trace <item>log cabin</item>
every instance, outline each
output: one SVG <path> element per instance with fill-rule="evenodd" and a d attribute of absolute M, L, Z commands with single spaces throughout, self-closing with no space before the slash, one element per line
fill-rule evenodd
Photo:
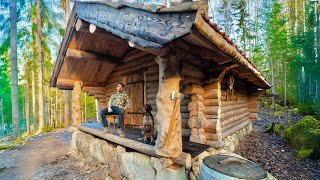
<path fill-rule="evenodd" d="M 225 33 L 221 32 L 217 24 L 211 23 L 207 14 L 207 5 L 204 1 L 176 3 L 174 6 L 168 7 L 161 5 L 91 0 L 77 0 L 67 25 L 50 81 L 50 86 L 65 90 L 72 90 L 73 106 L 72 113 L 73 125 L 77 126 L 80 130 L 122 145 L 151 156 L 172 158 L 175 163 L 190 167 L 186 161 L 188 154 L 182 151 L 182 136 L 187 137 L 190 142 L 202 144 L 217 148 L 224 146 L 223 139 L 244 128 L 257 118 L 259 101 L 266 89 L 270 88 L 270 84 L 248 57 L 233 42 Z M 100 109 L 105 108 L 109 97 L 115 90 L 115 86 L 120 82 L 124 84 L 132 104 L 125 117 L 125 126 L 141 126 L 141 117 L 135 114 L 141 111 L 144 104 L 150 104 L 153 109 L 152 113 L 156 121 L 157 139 L 154 147 L 138 142 L 134 142 L 109 134 L 105 135 L 86 127 L 81 126 L 81 93 L 86 92 L 98 100 Z M 184 94 L 183 98 L 176 108 L 177 100 L 172 99 L 172 92 Z"/>

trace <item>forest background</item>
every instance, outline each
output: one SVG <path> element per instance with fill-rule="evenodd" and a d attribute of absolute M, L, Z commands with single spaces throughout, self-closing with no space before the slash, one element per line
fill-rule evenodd
<path fill-rule="evenodd" d="M 320 113 L 320 6 L 319 0 L 211 0 L 209 4 L 209 14 L 214 22 L 218 24 L 258 67 L 271 83 L 273 87 L 267 92 L 270 97 L 270 107 L 283 106 L 297 107 L 300 113 L 313 115 L 319 119 Z M 13 134 L 16 139 L 23 133 L 39 133 L 53 128 L 69 126 L 71 121 L 71 92 L 58 90 L 49 86 L 50 77 L 73 3 L 73 1 L 67 0 L 56 1 L 52 0 L 0 0 L 0 129 L 0 137 Z M 95 100 L 84 93 L 82 99 L 83 107 L 83 122 L 95 121 L 97 116 Z M 17 52 L 16 60 L 12 59 L 13 52 Z M 10 19 L 17 19 L 15 26 Z M 16 39 L 17 44 L 12 43 Z"/>

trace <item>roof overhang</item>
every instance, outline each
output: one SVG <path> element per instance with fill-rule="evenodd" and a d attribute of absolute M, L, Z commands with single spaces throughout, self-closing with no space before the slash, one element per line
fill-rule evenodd
<path fill-rule="evenodd" d="M 100 2 L 94 1 L 82 0 L 77 2 L 69 20 L 50 82 L 50 85 L 54 87 L 58 86 L 62 89 L 72 89 L 72 85 L 73 81 L 86 79 L 83 83 L 93 86 L 104 86 L 108 76 L 117 66 L 126 67 L 122 64 L 131 63 L 133 59 L 148 59 L 155 55 L 164 56 L 169 53 L 172 48 L 178 48 L 183 50 L 187 53 L 192 56 L 192 46 L 200 47 L 198 52 L 194 52 L 202 59 L 211 59 L 223 68 L 227 68 L 231 64 L 239 64 L 238 70 L 243 77 L 251 77 L 246 79 L 260 88 L 268 89 L 272 86 L 248 58 L 222 33 L 220 33 L 217 27 L 209 21 L 200 5 L 196 3 L 185 3 L 179 6 L 170 8 L 162 8 L 158 6 L 146 5 L 139 6 L 136 4 L 106 3 L 107 1 Z M 79 75 L 84 65 L 91 67 L 90 72 L 98 72 L 95 74 L 89 74 Z M 92 24 L 95 27 L 94 32 L 89 32 L 89 28 Z M 94 68 L 99 65 L 104 67 L 103 71 Z M 96 61 L 96 66 L 89 65 Z M 59 77 L 61 82 L 60 86 L 58 81 Z M 73 68 L 75 72 L 69 70 Z"/>

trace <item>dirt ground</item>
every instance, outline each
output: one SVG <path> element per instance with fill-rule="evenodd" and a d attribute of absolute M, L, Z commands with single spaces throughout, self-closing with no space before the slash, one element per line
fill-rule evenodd
<path fill-rule="evenodd" d="M 50 179 L 72 180 L 77 179 L 102 179 L 103 173 L 102 168 L 95 166 L 95 169 L 84 161 L 84 157 L 72 151 L 70 144 L 71 144 L 71 132 L 64 130 L 59 130 L 59 131 L 42 134 L 29 139 L 29 143 L 25 145 L 12 150 L 8 150 L 0 152 L 0 180 L 22 180 L 37 179 L 41 180 Z"/>
<path fill-rule="evenodd" d="M 265 133 L 265 126 L 274 122 L 278 122 L 288 127 L 298 122 L 298 121 L 305 116 L 300 115 L 296 115 L 284 116 L 280 118 L 274 117 L 272 116 L 275 111 L 266 109 L 261 109 L 258 116 L 261 119 L 253 123 L 254 130 L 241 141 L 240 145 L 236 147 L 235 153 L 239 154 L 244 157 L 257 163 L 263 168 L 274 176 L 280 180 L 320 180 L 320 161 L 318 164 L 316 161 L 308 159 L 304 160 L 299 160 L 295 157 L 297 152 L 286 144 L 281 136 L 275 134 Z M 290 124 L 288 124 L 288 119 L 290 119 Z"/>
<path fill-rule="evenodd" d="M 106 167 L 102 166 L 93 159 L 87 159 L 90 157 L 85 157 L 72 151 L 71 146 L 71 132 L 64 130 L 60 130 L 43 134 L 28 139 L 29 143 L 12 150 L 0 151 L 0 180 L 25 180 L 34 179 L 38 180 L 55 179 L 67 180 L 82 179 L 102 179 L 109 172 L 105 171 Z M 291 180 L 295 179 L 300 180 L 320 180 L 320 171 L 319 164 L 312 160 L 297 160 L 295 157 L 295 151 L 285 144 L 282 138 L 276 135 L 263 132 L 263 127 L 272 122 L 282 122 L 286 124 L 288 118 L 275 118 L 269 115 L 274 113 L 269 110 L 261 110 L 259 114 L 261 120 L 254 123 L 254 127 L 253 132 L 245 137 L 237 148 L 235 152 L 257 163 L 266 170 L 280 180 L 287 179 Z M 291 118 L 293 124 L 303 117 L 299 115 Z"/>

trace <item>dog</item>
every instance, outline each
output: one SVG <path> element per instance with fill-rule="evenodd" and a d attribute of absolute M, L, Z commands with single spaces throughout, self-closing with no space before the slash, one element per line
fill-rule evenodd
<path fill-rule="evenodd" d="M 154 119 L 151 112 L 152 111 L 152 107 L 148 104 L 147 103 L 144 107 L 143 118 L 143 126 L 144 142 L 148 141 L 146 140 L 150 138 L 152 143 L 154 140 L 153 136 L 154 128 Z"/>

